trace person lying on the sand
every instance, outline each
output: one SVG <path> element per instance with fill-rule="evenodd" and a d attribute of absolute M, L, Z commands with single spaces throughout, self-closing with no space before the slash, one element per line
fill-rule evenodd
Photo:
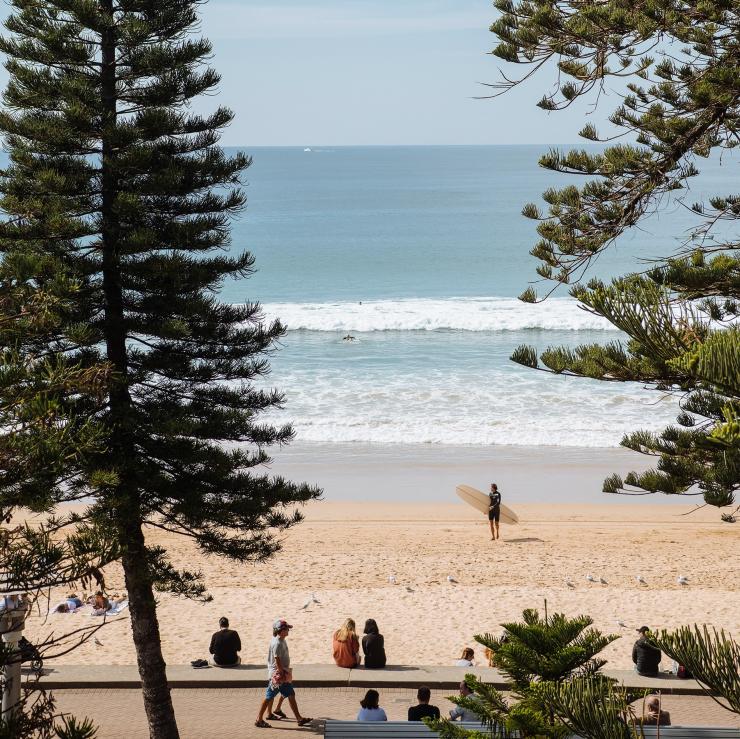
<path fill-rule="evenodd" d="M 76 593 L 70 593 L 64 601 L 55 606 L 52 612 L 57 613 L 73 613 L 83 606 L 83 602 Z"/>
<path fill-rule="evenodd" d="M 91 604 L 93 607 L 92 615 L 103 615 L 110 609 L 111 605 L 109 599 L 99 590 L 92 598 Z"/>

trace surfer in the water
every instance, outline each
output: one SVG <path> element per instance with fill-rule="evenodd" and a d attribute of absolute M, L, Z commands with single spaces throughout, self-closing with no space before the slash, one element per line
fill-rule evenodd
<path fill-rule="evenodd" d="M 491 483 L 489 496 L 490 502 L 488 516 L 491 535 L 491 540 L 499 539 L 499 526 L 500 512 L 501 496 L 495 483 Z"/>

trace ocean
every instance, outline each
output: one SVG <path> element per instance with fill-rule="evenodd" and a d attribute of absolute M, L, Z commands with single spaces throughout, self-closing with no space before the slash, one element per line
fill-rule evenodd
<path fill-rule="evenodd" d="M 546 146 L 437 147 L 255 148 L 246 174 L 248 209 L 233 225 L 233 249 L 247 249 L 255 255 L 257 273 L 247 280 L 224 285 L 221 295 L 230 302 L 260 301 L 267 317 L 280 317 L 289 331 L 271 360 L 269 385 L 285 392 L 286 408 L 269 416 L 269 421 L 293 423 L 299 442 L 435 445 L 538 445 L 572 447 L 615 447 L 625 432 L 638 428 L 659 429 L 676 419 L 677 399 L 632 385 L 553 376 L 519 367 L 507 359 L 516 346 L 527 343 L 539 348 L 611 341 L 621 337 L 608 323 L 583 311 L 564 293 L 532 307 L 515 299 L 536 278 L 536 261 L 527 253 L 536 240 L 535 224 L 519 214 L 525 202 L 540 203 L 543 190 L 575 179 L 538 168 L 537 159 Z M 648 261 L 679 249 L 692 225 L 690 210 L 675 200 L 597 261 L 589 274 L 603 278 L 647 268 Z M 701 161 L 702 175 L 692 182 L 691 202 L 708 193 L 724 193 L 735 161 Z M 342 341 L 349 332 L 356 341 Z"/>

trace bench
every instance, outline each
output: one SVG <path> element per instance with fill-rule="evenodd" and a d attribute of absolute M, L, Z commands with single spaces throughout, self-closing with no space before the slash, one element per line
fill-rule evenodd
<path fill-rule="evenodd" d="M 430 739 L 438 735 L 421 722 L 398 721 L 378 722 L 370 722 L 327 720 L 325 726 L 325 731 L 324 735 L 326 739 L 348 739 L 377 737 L 381 739 Z M 486 727 L 474 722 L 455 722 L 456 726 L 470 730 L 486 731 Z"/>
<path fill-rule="evenodd" d="M 653 739 L 659 736 L 662 739 L 740 739 L 740 729 L 734 728 L 702 727 L 683 727 L 679 726 L 661 727 L 658 735 L 658 728 L 653 726 L 643 727 L 643 729 L 646 739 Z"/>
<path fill-rule="evenodd" d="M 326 720 L 324 735 L 326 739 L 361 739 L 365 738 L 394 739 L 428 739 L 437 735 L 421 722 L 396 721 L 380 722 L 369 722 Z M 703 727 L 660 727 L 660 734 L 657 727 L 643 727 L 645 739 L 681 739 L 740 739 L 740 729 Z M 456 726 L 470 730 L 487 731 L 486 727 L 475 723 L 454 722 Z"/>

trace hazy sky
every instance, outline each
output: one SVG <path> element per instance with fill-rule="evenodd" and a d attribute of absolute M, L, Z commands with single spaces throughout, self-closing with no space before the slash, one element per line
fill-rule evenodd
<path fill-rule="evenodd" d="M 236 111 L 236 120 L 222 138 L 225 145 L 243 145 L 456 144 L 573 143 L 590 109 L 586 104 L 557 114 L 542 112 L 535 104 L 556 79 L 553 73 L 541 74 L 525 86 L 494 100 L 473 99 L 491 92 L 480 83 L 498 82 L 502 62 L 490 54 L 497 41 L 489 29 L 497 13 L 489 0 L 209 0 L 199 6 L 203 33 L 215 44 L 212 63 L 223 77 L 218 96 L 199 101 L 196 107 L 205 112 L 220 102 Z M 598 127 L 618 101 L 602 99 L 601 109 L 592 117 Z M 0 88 L 6 85 L 7 75 L 0 66 Z M 509 65 L 509 73 L 515 75 L 525 68 Z M 3 21 L 9 10 L 5 2 L 0 9 Z"/>
<path fill-rule="evenodd" d="M 474 100 L 487 90 L 478 83 L 497 81 L 501 63 L 489 53 L 497 41 L 488 29 L 496 14 L 489 0 L 212 0 L 201 6 L 204 33 L 215 43 L 214 65 L 223 76 L 219 100 L 236 111 L 237 119 L 224 138 L 225 145 L 455 144 L 558 143 L 576 141 L 587 108 L 552 115 L 534 106 L 554 77 L 546 75 L 496 100 Z M 598 123 L 616 103 L 599 112 Z"/>

